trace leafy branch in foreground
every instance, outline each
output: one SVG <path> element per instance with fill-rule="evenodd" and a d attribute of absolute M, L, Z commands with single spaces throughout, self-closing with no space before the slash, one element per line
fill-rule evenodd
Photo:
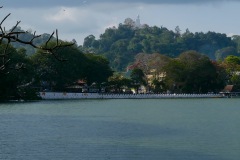
<path fill-rule="evenodd" d="M 37 45 L 34 44 L 34 40 L 40 37 L 42 35 L 36 35 L 36 30 L 33 34 L 33 37 L 27 41 L 20 38 L 19 39 L 20 35 L 28 34 L 27 33 L 29 32 L 19 31 L 15 31 L 18 26 L 21 22 L 22 21 L 17 21 L 15 25 L 12 29 L 7 31 L 3 25 L 3 24 L 8 18 L 11 14 L 10 12 L 9 14 L 4 17 L 0 23 L 0 45 L 4 44 L 5 46 L 4 50 L 0 54 L 0 60 L 1 58 L 0 67 L 0 73 L 5 73 L 7 66 L 7 65 L 10 61 L 9 56 L 11 54 L 9 51 L 9 47 L 12 42 L 17 42 L 23 44 L 29 45 L 33 47 L 34 48 L 42 50 L 47 53 L 53 55 L 57 60 L 61 61 L 65 61 L 66 60 L 56 54 L 56 51 L 61 48 L 70 46 L 74 45 L 74 43 L 70 43 L 66 44 L 67 43 L 62 44 L 58 37 L 58 30 L 57 30 L 51 34 L 51 35 L 46 42 L 42 45 L 41 46 Z M 49 47 L 49 43 L 53 38 L 55 34 L 56 40 L 56 42 L 54 46 Z M 20 63 L 17 63 L 14 68 L 10 68 L 13 69 L 18 69 L 16 70 L 23 68 L 24 65 Z M 0 9 L 4 7 L 2 6 L 0 6 Z"/>

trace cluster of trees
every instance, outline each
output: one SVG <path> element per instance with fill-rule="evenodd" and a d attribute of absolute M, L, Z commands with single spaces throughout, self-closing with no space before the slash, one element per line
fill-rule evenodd
<path fill-rule="evenodd" d="M 225 84 L 232 84 L 240 88 L 240 58 L 237 56 L 240 51 L 240 36 L 233 36 L 232 39 L 223 34 L 213 32 L 203 33 L 192 33 L 188 30 L 182 34 L 178 26 L 173 32 L 164 27 L 149 27 L 147 24 L 142 27 L 137 27 L 132 23 L 131 19 L 126 20 L 123 24 L 119 24 L 118 28 L 108 28 L 97 41 L 93 35 L 85 37 L 83 46 L 77 46 L 76 44 L 59 40 L 57 30 L 51 34 L 37 35 L 31 31 L 24 31 L 18 26 L 19 22 L 11 29 L 7 31 L 2 25 L 9 16 L 4 17 L 0 25 L 0 100 L 17 99 L 15 98 L 35 99 L 41 86 L 46 86 L 53 91 L 62 91 L 67 87 L 72 85 L 80 79 L 86 81 L 88 85 L 95 84 L 98 86 L 103 86 L 109 91 L 122 92 L 123 89 L 134 88 L 138 93 L 138 88 L 143 85 L 147 87 L 149 91 L 158 92 L 164 92 L 168 91 L 183 93 L 205 93 L 210 91 L 216 92 L 222 89 Z M 128 67 L 131 71 L 130 76 L 124 76 L 117 72 L 113 73 L 113 68 L 117 71 L 123 71 Z M 149 74 L 153 77 L 149 83 Z"/>
<path fill-rule="evenodd" d="M 43 50 L 39 50 L 37 53 L 30 57 L 32 61 L 37 75 L 39 80 L 44 81 L 50 82 L 50 84 L 54 90 L 61 90 L 65 87 L 70 85 L 80 79 L 85 80 L 88 84 L 92 84 L 93 82 L 98 83 L 107 82 L 108 77 L 112 75 L 112 71 L 109 66 L 109 62 L 103 57 L 98 55 L 90 54 L 84 54 L 78 50 L 76 46 L 72 46 L 58 50 L 57 54 L 66 60 L 65 62 L 57 61 L 56 58 L 48 54 L 44 54 Z"/>
<path fill-rule="evenodd" d="M 12 54 L 8 54 L 9 63 L 6 64 L 5 63 L 3 68 L 0 72 L 0 100 L 5 100 L 12 99 L 18 97 L 18 93 L 19 93 L 21 89 L 24 93 L 22 86 L 32 81 L 32 76 L 34 73 L 31 67 L 31 65 L 30 61 L 26 56 L 25 51 L 24 49 L 20 49 L 16 50 L 16 49 L 10 46 L 9 48 L 8 46 L 8 52 Z M 5 48 L 7 44 L 1 44 L 0 47 L 0 53 L 4 53 Z M 0 65 L 2 65 L 3 66 L 3 61 Z"/>
<path fill-rule="evenodd" d="M 159 27 L 155 26 L 151 27 L 147 25 L 143 25 L 142 27 L 138 28 L 134 27 L 128 20 L 116 27 L 106 29 L 104 33 L 100 35 L 100 39 L 96 39 L 94 35 L 87 36 L 84 40 L 83 46 L 78 47 L 85 52 L 95 53 L 103 55 L 109 59 L 111 67 L 117 71 L 124 71 L 129 64 L 134 61 L 134 57 L 139 53 L 146 53 L 150 54 L 155 53 L 159 53 L 171 57 L 178 57 L 180 53 L 190 50 L 194 50 L 203 54 L 207 55 L 210 59 L 215 60 L 223 60 L 226 56 L 231 55 L 240 55 L 240 37 L 238 36 L 229 37 L 225 34 L 210 32 L 205 33 L 201 32 L 192 33 L 187 29 L 183 34 L 178 26 L 177 26 L 174 31 L 168 29 L 164 27 Z"/>
<path fill-rule="evenodd" d="M 106 82 L 107 80 L 113 73 L 109 66 L 109 62 L 103 57 L 98 55 L 90 54 L 84 54 L 78 50 L 77 45 L 72 45 L 74 46 L 66 47 L 56 51 L 55 55 L 62 59 L 67 61 L 62 62 L 58 60 L 55 56 L 46 53 L 42 50 L 38 49 L 36 53 L 31 56 L 27 56 L 25 49 L 16 49 L 10 46 L 9 48 L 11 63 L 8 64 L 8 73 L 0 74 L 0 99 L 3 100 L 20 98 L 33 99 L 37 98 L 36 91 L 40 91 L 40 87 L 44 85 L 54 91 L 62 91 L 68 86 L 73 85 L 76 81 L 80 79 L 85 80 L 89 84 L 94 83 L 92 82 L 99 83 Z M 12 69 L 11 65 L 15 65 L 15 63 L 20 63 L 24 65 L 19 69 Z M 0 52 L 4 49 L 4 45 L 0 45 Z M 54 43 L 52 42 L 48 44 L 50 48 Z"/>
<path fill-rule="evenodd" d="M 8 64 L 8 73 L 1 74 L 0 83 L 0 99 L 3 100 L 18 98 L 35 99 L 37 96 L 35 91 L 39 91 L 40 87 L 47 84 L 52 91 L 62 91 L 67 87 L 74 84 L 77 80 L 81 79 L 86 81 L 90 86 L 92 83 L 104 85 L 107 91 L 112 91 L 120 93 L 125 89 L 135 88 L 136 92 L 141 85 L 145 86 L 150 91 L 157 93 L 170 91 L 173 93 L 197 93 L 218 92 L 222 90 L 226 84 L 233 84 L 240 90 L 240 77 L 239 73 L 240 69 L 240 57 L 234 56 L 227 56 L 223 61 L 219 62 L 213 61 L 208 57 L 195 51 L 189 51 L 181 53 L 177 58 L 173 58 L 159 54 L 148 54 L 140 53 L 135 57 L 135 61 L 132 66 L 130 76 L 124 76 L 116 71 L 114 74 L 109 65 L 109 61 L 102 56 L 90 53 L 84 55 L 75 44 L 71 46 L 63 48 L 57 51 L 55 55 L 68 61 L 62 62 L 60 61 L 50 54 L 45 53 L 44 51 L 39 49 L 36 53 L 31 56 L 27 56 L 25 49 L 16 49 L 10 46 L 8 50 L 12 53 L 9 55 L 12 62 Z M 19 69 L 14 69 L 17 63 L 25 64 Z M 1 44 L 0 49 L 0 53 L 4 50 L 6 44 Z M 149 75 L 153 75 L 150 83 L 147 77 Z M 55 43 L 51 42 L 48 44 L 50 48 Z M 163 73 L 164 77 L 158 77 Z"/>
<path fill-rule="evenodd" d="M 133 68 L 137 68 L 142 70 L 147 80 L 147 75 L 151 75 L 151 82 L 149 82 L 148 86 L 152 91 L 157 92 L 165 92 L 170 91 L 176 93 L 197 93 L 218 92 L 223 90 L 224 86 L 228 84 L 234 85 L 236 90 L 240 90 L 240 57 L 231 55 L 226 57 L 223 61 L 219 61 L 217 62 L 212 60 L 208 57 L 195 51 L 188 51 L 181 53 L 177 58 L 171 58 L 164 55 L 156 54 L 144 54 L 142 53 L 137 55 L 134 64 L 129 67 Z"/>
<path fill-rule="evenodd" d="M 29 36 L 28 32 L 20 30 L 19 23 L 20 25 L 20 21 L 17 21 L 15 25 L 8 31 L 4 25 L 4 24 L 8 19 L 11 14 L 11 13 L 5 15 L 1 21 L 0 26 L 0 100 L 14 99 L 21 96 L 25 97 L 28 95 L 33 95 L 29 92 L 36 93 L 30 89 L 30 92 L 26 86 L 30 85 L 34 80 L 34 71 L 31 67 L 32 62 L 30 58 L 26 56 L 26 50 L 21 48 L 17 50 L 11 46 L 14 44 L 17 45 L 24 45 L 32 47 L 32 48 L 41 50 L 50 55 L 54 56 L 57 60 L 62 61 L 62 59 L 58 57 L 57 51 L 63 48 L 74 45 L 71 43 L 67 43 L 63 44 L 58 38 L 58 31 L 52 33 L 46 40 L 43 45 L 39 45 L 38 42 L 39 37 L 43 37 L 45 36 L 37 35 L 35 31 L 29 38 L 24 38 Z M 54 45 L 50 45 L 48 43 L 55 39 Z M 4 7 L 0 6 L 0 10 Z M 55 34 L 56 38 L 54 38 Z"/>
<path fill-rule="evenodd" d="M 34 33 L 30 28 L 28 31 L 22 30 L 20 26 L 16 26 L 18 27 L 13 28 L 8 31 L 9 33 L 12 29 L 12 31 L 20 33 L 24 33 L 25 34 L 21 34 L 17 37 L 23 41 L 27 42 L 28 41 L 32 39 L 33 38 L 34 38 L 32 43 L 37 46 L 39 46 L 45 43 L 51 36 L 50 34 L 45 33 L 40 36 L 39 36 L 35 38 L 34 37 Z M 14 48 L 24 48 L 26 50 L 26 54 L 29 55 L 30 55 L 34 54 L 37 50 L 37 49 L 28 44 L 22 43 L 16 41 L 12 41 L 11 44 Z M 51 39 L 55 39 L 54 37 Z"/>
<path fill-rule="evenodd" d="M 115 72 L 115 73 L 113 76 L 109 77 L 108 81 L 106 85 L 106 91 L 109 92 L 119 93 L 123 93 L 123 90 L 125 90 L 124 94 L 125 93 L 132 93 L 131 89 L 133 88 L 136 92 L 137 93 L 139 93 L 139 87 L 143 85 L 143 86 L 147 86 L 147 83 L 144 72 L 139 68 L 134 68 L 131 72 L 130 76 L 125 76 L 119 73 Z"/>
<path fill-rule="evenodd" d="M 240 91 L 240 57 L 236 56 L 233 56 L 231 55 L 227 57 L 226 56 L 225 60 L 221 63 L 224 68 L 226 69 L 227 75 L 228 84 L 230 84 L 234 85 L 237 90 Z"/>

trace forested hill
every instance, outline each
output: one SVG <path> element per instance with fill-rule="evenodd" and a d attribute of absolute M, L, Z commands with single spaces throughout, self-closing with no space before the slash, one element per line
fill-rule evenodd
<path fill-rule="evenodd" d="M 94 35 L 87 36 L 84 40 L 83 46 L 78 47 L 85 52 L 100 54 L 104 55 L 109 59 L 111 67 L 118 71 L 124 71 L 128 65 L 134 61 L 134 57 L 139 53 L 146 53 L 150 54 L 154 53 L 158 53 L 172 57 L 176 57 L 183 52 L 190 50 L 194 50 L 201 53 L 206 55 L 214 60 L 218 60 L 223 58 L 229 55 L 240 55 L 240 36 L 227 37 L 227 35 L 219 33 L 211 32 L 210 31 L 206 33 L 200 32 L 193 33 L 188 30 L 182 32 L 178 26 L 176 27 L 174 31 L 168 29 L 164 27 L 161 27 L 144 25 L 140 27 L 136 27 L 127 21 L 125 20 L 124 24 L 119 24 L 119 26 L 106 29 L 104 33 L 100 35 L 100 39 L 96 39 Z"/>
<path fill-rule="evenodd" d="M 22 48 L 26 49 L 26 53 L 27 55 L 31 55 L 35 53 L 36 51 L 37 50 L 32 47 L 32 46 L 25 44 L 17 42 L 13 42 L 11 43 L 14 48 Z M 18 27 L 13 30 L 16 32 L 26 32 L 26 34 L 20 34 L 19 37 L 21 40 L 26 41 L 27 41 L 27 42 L 31 40 L 34 36 L 31 30 L 25 31 L 20 28 L 22 27 Z M 50 35 L 50 34 L 45 33 L 43 34 L 39 37 L 33 40 L 33 43 L 38 46 L 43 44 L 49 39 Z"/>

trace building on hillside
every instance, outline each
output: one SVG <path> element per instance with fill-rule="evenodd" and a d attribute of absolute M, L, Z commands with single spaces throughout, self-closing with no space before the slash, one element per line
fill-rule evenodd
<path fill-rule="evenodd" d="M 164 72 L 157 72 L 156 69 L 151 69 L 149 74 L 147 76 L 146 74 L 147 83 L 150 85 L 152 85 L 153 80 L 162 81 L 163 81 L 166 76 L 166 73 Z"/>
<path fill-rule="evenodd" d="M 138 14 L 136 21 L 135 22 L 135 27 L 137 28 L 141 28 L 142 24 L 141 26 L 140 17 Z"/>
<path fill-rule="evenodd" d="M 234 85 L 226 85 L 223 90 L 222 92 L 229 93 L 233 91 L 233 89 Z"/>
<path fill-rule="evenodd" d="M 65 88 L 65 91 L 69 92 L 80 93 L 92 93 L 105 92 L 105 88 L 101 87 L 103 88 L 99 88 L 96 84 L 97 83 L 92 83 L 89 87 L 86 82 L 87 81 L 81 80 L 76 81 L 73 85 L 72 85 Z"/>
<path fill-rule="evenodd" d="M 126 18 L 124 22 L 124 24 L 132 27 L 133 28 L 144 28 L 145 25 L 142 25 L 141 22 L 139 14 L 136 19 L 137 20 L 134 20 L 130 18 Z"/>
<path fill-rule="evenodd" d="M 87 87 L 87 85 L 86 81 L 82 80 L 79 80 L 77 81 L 72 85 L 66 87 L 65 90 L 68 92 L 75 92 L 75 93 L 79 92 L 80 93 L 85 91 Z"/>

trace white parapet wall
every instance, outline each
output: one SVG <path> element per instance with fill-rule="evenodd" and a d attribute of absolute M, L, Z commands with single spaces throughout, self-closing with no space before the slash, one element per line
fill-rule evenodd
<path fill-rule="evenodd" d="M 219 98 L 224 97 L 220 94 L 116 94 L 98 93 L 76 93 L 58 92 L 39 92 L 41 98 L 45 100 L 49 100 L 66 99 L 151 99 L 170 98 Z"/>

